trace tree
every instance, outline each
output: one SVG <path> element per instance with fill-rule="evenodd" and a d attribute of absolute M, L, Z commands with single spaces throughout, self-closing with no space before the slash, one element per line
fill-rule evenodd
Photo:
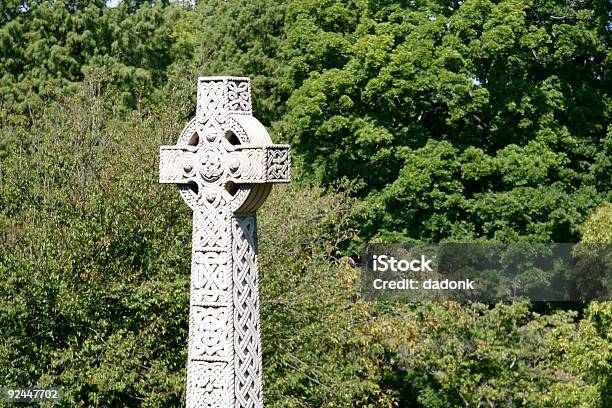
<path fill-rule="evenodd" d="M 168 110 L 163 106 L 148 114 L 116 118 L 114 112 L 115 94 L 96 95 L 85 81 L 74 95 L 47 102 L 30 126 L 13 126 L 17 142 L 9 144 L 2 165 L 4 178 L 0 190 L 0 322 L 0 376 L 4 383 L 62 387 L 62 407 L 111 406 L 138 406 L 157 407 L 180 406 L 184 400 L 188 324 L 191 216 L 176 190 L 158 185 L 158 145 L 172 143 L 183 125 L 180 111 Z M 377 336 L 367 325 L 372 308 L 359 300 L 358 272 L 347 258 L 339 258 L 339 244 L 355 235 L 346 225 L 354 202 L 345 195 L 328 195 L 315 186 L 293 185 L 278 192 L 280 186 L 259 213 L 261 264 L 261 298 L 266 406 L 391 406 L 390 390 L 379 383 L 389 366 L 382 357 Z M 32 144 L 18 143 L 27 136 Z"/>
<path fill-rule="evenodd" d="M 579 320 L 576 312 L 555 312 L 549 315 L 541 315 L 531 311 L 528 303 L 499 304 L 492 306 L 476 304 L 462 306 L 452 302 L 415 305 L 396 305 L 380 322 L 385 348 L 394 355 L 396 370 L 390 380 L 400 396 L 400 405 L 433 408 L 455 406 L 493 407 L 502 406 L 530 407 L 607 407 L 610 403 L 610 374 L 612 366 L 609 328 L 610 304 L 593 305 L 587 309 L 585 318 Z"/>
<path fill-rule="evenodd" d="M 139 107 L 145 99 L 164 83 L 168 66 L 181 55 L 172 42 L 173 23 L 182 16 L 182 9 L 178 6 L 147 2 L 135 4 L 126 2 L 113 9 L 107 8 L 104 0 L 87 0 L 78 2 L 39 1 L 28 3 L 11 1 L 2 3 L 0 11 L 3 17 L 0 26 L 0 40 L 2 44 L 0 56 L 0 114 L 3 120 L 20 121 L 31 121 L 42 100 L 57 89 L 66 92 L 74 91 L 78 83 L 90 74 L 102 79 L 101 87 L 120 90 L 122 94 L 116 105 L 131 108 Z"/>
<path fill-rule="evenodd" d="M 195 71 L 201 76 L 214 76 L 225 75 L 250 77 L 252 85 L 254 110 L 261 121 L 266 125 L 279 118 L 284 110 L 284 102 L 289 91 L 284 80 L 284 63 L 283 56 L 285 2 L 277 0 L 233 1 L 212 0 L 199 3 L 191 22 L 195 32 L 195 53 L 192 62 Z"/>
<path fill-rule="evenodd" d="M 606 300 L 612 290 L 612 254 L 609 247 L 612 242 L 612 204 L 606 203 L 591 214 L 582 227 L 583 236 L 581 242 L 574 247 L 573 254 L 576 263 L 571 273 L 571 280 L 574 284 L 574 288 L 577 297 Z"/>
<path fill-rule="evenodd" d="M 343 176 L 356 181 L 359 196 L 366 198 L 361 223 L 363 237 L 391 240 L 425 240 L 489 238 L 506 241 L 577 242 L 584 216 L 609 194 L 610 154 L 612 131 L 610 127 L 611 51 L 610 2 L 600 1 L 565 3 L 512 0 L 450 2 L 442 1 L 394 2 L 311 0 L 289 3 L 287 15 L 287 48 L 291 63 L 290 78 L 295 89 L 289 100 L 287 112 L 279 127 L 300 154 L 307 173 L 327 184 Z"/>

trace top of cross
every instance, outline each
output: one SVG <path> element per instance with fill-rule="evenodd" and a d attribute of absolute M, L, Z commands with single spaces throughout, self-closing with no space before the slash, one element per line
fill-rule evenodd
<path fill-rule="evenodd" d="M 201 77 L 198 79 L 197 94 L 197 103 L 196 116 L 237 114 L 248 115 L 252 115 L 251 93 L 250 78 L 242 77 L 218 76 L 216 77 Z"/>
<path fill-rule="evenodd" d="M 253 212 L 263 203 L 269 192 L 272 183 L 290 182 L 290 166 L 289 145 L 274 145 L 264 126 L 252 116 L 249 78 L 240 77 L 201 77 L 198 81 L 198 95 L 196 115 L 183 130 L 176 145 L 160 147 L 160 182 L 180 184 L 182 197 L 193 210 L 212 210 L 222 207 L 238 212 Z"/>

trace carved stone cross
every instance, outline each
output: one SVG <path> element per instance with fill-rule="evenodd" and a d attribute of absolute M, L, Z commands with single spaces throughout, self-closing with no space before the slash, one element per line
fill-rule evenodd
<path fill-rule="evenodd" d="M 255 212 L 267 198 L 273 183 L 290 182 L 290 166 L 289 145 L 274 145 L 264 126 L 252 116 L 249 78 L 230 77 L 203 77 L 198 80 L 196 115 L 183 130 L 175 146 L 160 146 L 160 183 L 173 183 L 179 185 L 181 195 L 193 212 L 193 225 L 186 402 L 187 408 L 214 407 L 224 408 L 239 407 L 263 407 L 262 374 L 259 315 L 256 222 Z"/>

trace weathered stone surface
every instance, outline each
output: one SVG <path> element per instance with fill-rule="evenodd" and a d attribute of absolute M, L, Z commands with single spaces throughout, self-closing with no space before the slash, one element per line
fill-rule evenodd
<path fill-rule="evenodd" d="M 273 144 L 264 126 L 252 116 L 249 78 L 223 77 L 199 77 L 196 116 L 185 127 L 175 146 L 160 146 L 160 183 L 178 184 L 183 198 L 193 212 L 193 229 L 186 403 L 188 408 L 213 407 L 263 407 L 259 312 L 256 227 L 255 212 L 267 198 L 273 183 L 290 182 L 290 161 L 289 146 Z"/>

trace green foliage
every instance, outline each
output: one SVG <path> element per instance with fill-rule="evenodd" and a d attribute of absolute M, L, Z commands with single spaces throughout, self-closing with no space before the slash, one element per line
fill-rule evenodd
<path fill-rule="evenodd" d="M 195 53 L 191 62 L 199 76 L 216 76 L 220 75 L 247 76 L 251 78 L 253 93 L 253 106 L 259 120 L 266 125 L 279 118 L 283 111 L 283 104 L 289 90 L 284 83 L 284 73 L 285 67 L 281 58 L 282 46 L 284 42 L 284 24 L 285 2 L 278 0 L 242 0 L 236 1 L 213 0 L 199 2 L 191 21 L 195 30 L 194 43 Z"/>
<path fill-rule="evenodd" d="M 195 104 L 196 75 L 249 75 L 253 80 L 255 115 L 274 128 L 279 139 L 292 142 L 297 182 L 276 188 L 259 214 L 262 325 L 266 406 L 277 407 L 506 406 L 607 408 L 612 405 L 612 303 L 592 302 L 577 313 L 553 311 L 540 316 L 529 305 L 373 304 L 361 301 L 359 271 L 343 253 L 364 238 L 376 241 L 441 240 L 560 241 L 609 242 L 610 180 L 612 169 L 610 2 L 603 0 L 572 2 L 513 0 L 338 1 L 334 0 L 200 2 L 193 11 L 168 2 L 126 1 L 112 10 L 101 1 L 63 2 L 41 0 L 31 3 L 3 2 L 0 11 L 0 384 L 62 386 L 65 406 L 182 406 L 184 402 L 191 216 L 175 189 L 157 185 L 158 145 L 174 142 Z M 580 291 L 606 284 L 588 252 L 577 253 L 583 271 Z"/>
<path fill-rule="evenodd" d="M 3 178 L 0 195 L 0 297 L 0 322 L 3 340 L 0 347 L 0 377 L 4 385 L 58 385 L 65 390 L 63 406 L 135 406 L 146 398 L 146 406 L 179 406 L 182 400 L 186 352 L 189 269 L 189 213 L 172 191 L 157 188 L 157 163 L 141 157 L 156 157 L 158 146 L 179 130 L 171 118 L 158 111 L 151 119 L 135 118 L 131 123 L 112 120 L 112 99 L 90 96 L 92 91 L 83 86 L 78 96 L 46 105 L 28 129 L 13 127 L 18 143 L 9 146 L 8 153 L 2 162 Z"/>
<path fill-rule="evenodd" d="M 20 141 L 28 137 L 32 144 L 12 144 L 3 162 L 0 229 L 4 238 L 0 253 L 0 319 L 3 341 L 0 346 L 0 376 L 6 384 L 61 385 L 65 394 L 63 406 L 181 406 L 183 396 L 187 326 L 190 223 L 188 210 L 174 190 L 157 186 L 155 160 L 141 160 L 156 155 L 158 144 L 171 142 L 181 126 L 179 114 L 160 110 L 146 117 L 135 116 L 123 122 L 110 120 L 112 98 L 92 97 L 90 89 L 83 88 L 78 98 L 65 98 L 47 106 L 30 129 L 14 128 Z M 460 308 L 452 304 L 383 307 L 359 301 L 359 276 L 350 259 L 339 257 L 341 244 L 356 237 L 348 225 L 354 201 L 343 194 L 325 195 L 320 187 L 295 185 L 276 189 L 260 212 L 261 286 L 266 401 L 268 406 L 357 406 L 382 407 L 411 402 L 425 407 L 458 406 L 492 401 L 501 405 L 510 400 L 519 406 L 606 406 L 611 370 L 609 315 L 607 304 L 595 304 L 581 321 L 569 313 L 539 316 L 528 311 L 526 305 Z"/>
<path fill-rule="evenodd" d="M 64 394 L 62 406 L 179 406 L 183 405 L 187 333 L 191 228 L 189 211 L 175 189 L 158 186 L 156 159 L 159 145 L 173 142 L 182 125 L 181 111 L 156 110 L 147 115 L 112 121 L 114 96 L 97 96 L 84 85 L 75 96 L 48 103 L 30 127 L 12 127 L 16 137 L 2 161 L 3 178 L 0 193 L 0 319 L 2 338 L 0 345 L 0 378 L 3 384 L 61 386 Z M 379 385 L 387 366 L 366 324 L 372 307 L 359 301 L 358 273 L 346 258 L 337 258 L 338 246 L 355 235 L 347 226 L 353 201 L 344 195 L 323 195 L 323 189 L 296 184 L 274 192 L 260 212 L 261 288 L 267 406 L 391 406 L 390 391 Z"/>
<path fill-rule="evenodd" d="M 582 242 L 587 243 L 601 243 L 612 244 L 612 203 L 607 203 L 596 210 L 586 221 L 582 228 Z"/>
<path fill-rule="evenodd" d="M 123 2 L 117 9 L 106 8 L 104 0 L 88 0 L 77 2 L 39 1 L 27 3 L 20 1 L 3 2 L 0 11 L 2 18 L 0 25 L 0 93 L 1 97 L 0 118 L 15 121 L 31 120 L 43 98 L 51 91 L 59 88 L 64 92 L 73 91 L 79 81 L 89 74 L 105 78 L 101 86 L 119 90 L 121 94 L 116 101 L 119 106 L 137 107 L 159 87 L 164 83 L 168 66 L 176 59 L 184 56 L 185 51 L 174 44 L 172 36 L 174 22 L 184 13 L 180 7 L 156 2 Z"/>
<path fill-rule="evenodd" d="M 381 239 L 410 240 L 472 239 L 480 237 L 506 241 L 576 242 L 586 214 L 606 197 L 610 186 L 610 141 L 611 37 L 608 2 L 555 3 L 516 0 L 448 2 L 439 1 L 395 2 L 310 0 L 290 2 L 287 13 L 287 46 L 291 69 L 290 76 L 294 89 L 280 127 L 300 154 L 307 171 L 326 184 L 344 176 L 357 182 L 359 196 L 365 197 L 363 236 Z"/>
<path fill-rule="evenodd" d="M 572 280 L 575 284 L 575 290 L 586 298 L 599 299 L 606 299 L 605 295 L 612 287 L 612 254 L 609 247 L 612 242 L 612 204 L 607 203 L 591 214 L 582 227 L 582 241 L 574 247 L 573 254 L 576 260 Z"/>
<path fill-rule="evenodd" d="M 610 386 L 612 367 L 609 326 L 610 304 L 595 304 L 587 310 L 586 318 L 579 320 L 573 312 L 559 312 L 546 316 L 531 312 L 527 303 L 499 304 L 491 308 L 479 303 L 462 307 L 454 303 L 429 304 L 412 307 L 396 305 L 380 325 L 385 332 L 385 348 L 395 353 L 394 362 L 398 369 L 393 380 L 403 390 L 401 403 L 407 406 L 411 403 L 430 408 L 457 406 L 491 407 L 495 406 L 546 407 L 608 407 L 611 402 Z"/>
<path fill-rule="evenodd" d="M 266 405 L 272 407 L 335 407 L 344 406 L 373 407 L 392 407 L 391 390 L 381 387 L 381 379 L 388 370 L 377 330 L 368 323 L 372 318 L 372 306 L 360 300 L 359 271 L 354 268 L 350 259 L 329 256 L 337 253 L 343 241 L 355 238 L 347 225 L 352 209 L 352 201 L 343 194 L 325 196 L 321 188 L 292 186 L 276 189 L 260 212 L 259 225 L 260 244 L 263 344 L 265 397 Z"/>

